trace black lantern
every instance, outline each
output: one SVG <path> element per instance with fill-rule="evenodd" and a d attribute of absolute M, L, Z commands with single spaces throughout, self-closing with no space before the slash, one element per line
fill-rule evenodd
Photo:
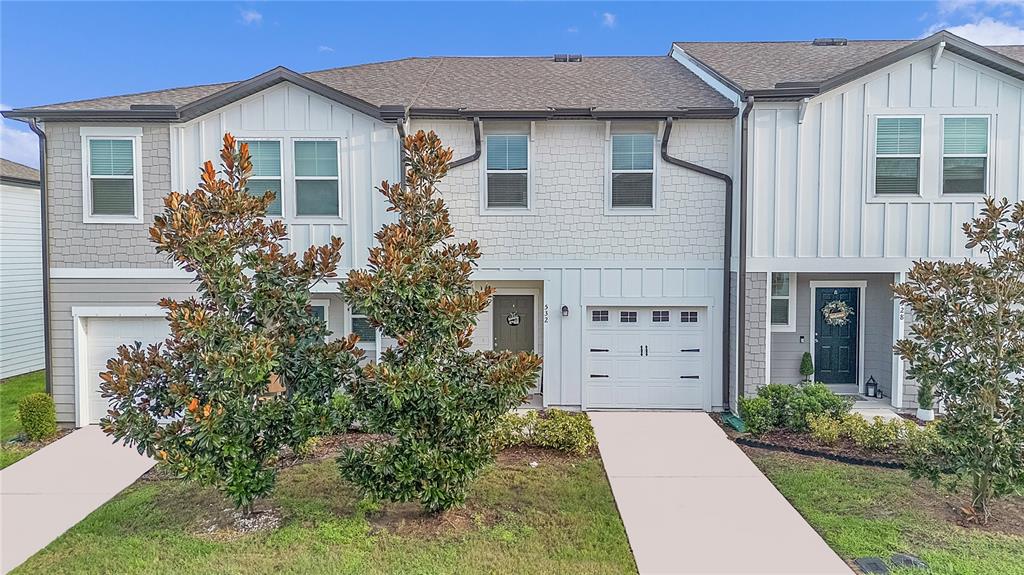
<path fill-rule="evenodd" d="M 876 381 L 873 376 L 870 376 L 866 384 L 866 396 L 871 397 L 877 397 L 878 385 Z"/>
<path fill-rule="evenodd" d="M 569 316 L 569 309 L 567 305 L 563 305 L 561 308 L 561 314 L 564 318 Z"/>

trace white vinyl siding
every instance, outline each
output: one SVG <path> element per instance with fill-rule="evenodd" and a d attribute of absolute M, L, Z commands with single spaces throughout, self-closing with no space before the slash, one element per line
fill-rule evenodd
<path fill-rule="evenodd" d="M 28 187 L 18 184 L 0 183 L 0 228 L 3 238 L 0 242 L 0 378 L 7 378 L 44 368 L 44 356 L 42 294 L 40 197 L 39 187 Z"/>
<path fill-rule="evenodd" d="M 988 166 L 989 118 L 982 116 L 972 117 L 943 117 L 943 162 L 942 193 L 947 194 L 985 194 Z"/>
<path fill-rule="evenodd" d="M 244 140 L 248 147 L 253 167 L 251 176 L 248 182 L 248 193 L 260 197 L 268 191 L 275 193 L 275 198 L 268 208 L 267 215 L 272 216 L 281 216 L 283 212 L 282 193 L 282 175 L 281 142 L 277 140 Z"/>
<path fill-rule="evenodd" d="M 774 272 L 771 274 L 770 291 L 770 318 L 772 331 L 795 331 L 795 274 Z"/>
<path fill-rule="evenodd" d="M 299 140 L 294 142 L 295 186 L 295 204 L 297 216 L 322 216 L 336 218 L 341 216 L 341 208 L 339 174 L 338 141 L 333 140 Z"/>
<path fill-rule="evenodd" d="M 486 208 L 491 209 L 529 209 L 529 135 L 511 135 L 493 134 L 486 137 Z"/>
<path fill-rule="evenodd" d="M 616 134 L 611 137 L 611 208 L 654 209 L 654 144 L 655 136 L 651 134 Z"/>
<path fill-rule="evenodd" d="M 876 123 L 875 193 L 879 195 L 894 194 L 920 194 L 921 150 L 922 118 L 918 117 L 879 117 Z"/>

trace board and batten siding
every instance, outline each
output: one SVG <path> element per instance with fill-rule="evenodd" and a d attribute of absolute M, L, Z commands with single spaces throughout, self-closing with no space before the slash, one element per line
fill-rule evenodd
<path fill-rule="evenodd" d="M 309 246 L 327 244 L 333 235 L 344 240 L 346 246 L 341 268 L 365 266 L 366 251 L 373 241 L 373 235 L 380 226 L 384 212 L 384 199 L 374 188 L 383 180 L 394 181 L 398 175 L 398 145 L 396 127 L 380 121 L 289 83 L 281 83 L 214 111 L 193 121 L 171 127 L 172 185 L 174 189 L 192 189 L 198 181 L 198 168 L 208 160 L 219 166 L 219 153 L 224 133 L 230 132 L 238 139 L 280 139 L 283 156 L 282 172 L 285 209 L 284 222 L 288 225 L 290 249 L 302 254 Z M 294 206 L 294 166 L 290 160 L 294 139 L 337 139 L 340 155 L 341 217 L 300 217 L 288 214 L 290 206 Z"/>
<path fill-rule="evenodd" d="M 4 183 L 0 185 L 0 380 L 44 368 L 40 200 L 39 188 Z"/>
<path fill-rule="evenodd" d="M 1024 161 L 1022 116 L 1024 83 L 946 51 L 932 68 L 932 51 L 925 51 L 808 101 L 802 123 L 798 103 L 756 103 L 751 120 L 750 156 L 749 243 L 750 270 L 819 271 L 834 265 L 840 271 L 855 265 L 859 271 L 901 271 L 914 258 L 956 258 L 971 255 L 963 246 L 961 223 L 980 214 L 981 197 L 941 194 L 941 118 L 945 115 L 985 115 L 991 118 L 989 154 L 989 190 L 1012 201 L 1024 198 Z M 874 123 L 879 114 L 923 116 L 921 197 L 878 197 L 873 191 Z"/>

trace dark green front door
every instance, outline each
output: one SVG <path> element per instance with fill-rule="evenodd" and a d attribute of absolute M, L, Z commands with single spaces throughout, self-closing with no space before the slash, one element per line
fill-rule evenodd
<path fill-rule="evenodd" d="M 526 351 L 534 352 L 534 295 L 495 295 L 493 299 L 493 350 Z"/>
<path fill-rule="evenodd" d="M 859 293 L 857 287 L 815 288 L 815 379 L 826 384 L 841 385 L 858 384 L 858 353 Z M 826 318 L 825 310 L 831 311 L 831 321 Z M 828 306 L 833 301 L 846 304 Z M 844 313 L 850 311 L 845 318 L 841 317 Z"/>

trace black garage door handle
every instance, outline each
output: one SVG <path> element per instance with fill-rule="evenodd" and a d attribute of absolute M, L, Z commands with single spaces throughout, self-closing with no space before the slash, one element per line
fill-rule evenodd
<path fill-rule="evenodd" d="M 608 378 L 609 376 L 610 375 L 594 374 L 590 374 L 590 377 L 593 378 Z"/>
<path fill-rule="evenodd" d="M 592 348 L 591 347 L 590 352 L 607 352 L 610 350 L 606 349 L 600 349 Z"/>
<path fill-rule="evenodd" d="M 700 377 L 701 376 L 693 375 L 683 375 L 685 376 L 680 376 L 681 379 L 699 379 Z"/>
<path fill-rule="evenodd" d="M 692 349 L 681 349 L 680 352 L 700 352 L 700 348 L 694 348 Z"/>

